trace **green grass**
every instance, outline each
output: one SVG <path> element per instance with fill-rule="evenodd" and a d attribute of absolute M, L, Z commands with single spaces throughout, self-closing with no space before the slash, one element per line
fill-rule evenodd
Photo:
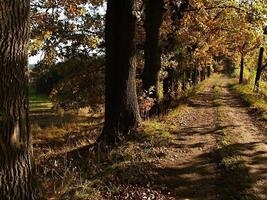
<path fill-rule="evenodd" d="M 250 82 L 246 84 L 238 84 L 234 81 L 232 80 L 230 84 L 232 90 L 242 98 L 249 106 L 257 111 L 262 119 L 267 120 L 267 83 L 263 82 L 262 84 L 261 82 L 261 89 L 259 93 L 253 91 L 253 82 Z"/>
<path fill-rule="evenodd" d="M 29 91 L 29 99 L 30 111 L 33 112 L 39 112 L 51 110 L 53 106 L 52 102 L 50 100 L 48 95 L 39 94 L 32 88 L 30 88 Z"/>
<path fill-rule="evenodd" d="M 222 77 L 221 75 L 217 74 L 212 74 L 210 78 L 207 79 L 202 82 L 201 82 L 194 87 L 193 87 L 191 91 L 189 91 L 188 98 L 188 99 L 193 97 L 204 90 L 210 85 L 212 85 L 217 82 L 216 81 Z"/>
<path fill-rule="evenodd" d="M 213 89 L 214 95 L 214 105 L 218 107 L 222 105 L 222 100 L 221 102 L 220 96 L 222 92 L 222 88 L 218 85 L 216 85 L 218 84 L 214 85 Z"/>

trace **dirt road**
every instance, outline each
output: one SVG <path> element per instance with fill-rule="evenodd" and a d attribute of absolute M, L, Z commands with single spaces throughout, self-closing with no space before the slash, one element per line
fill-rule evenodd
<path fill-rule="evenodd" d="M 220 109 L 214 102 L 214 84 L 219 84 L 216 81 L 210 82 L 206 89 L 195 96 L 195 98 L 191 99 L 186 109 L 174 120 L 178 130 L 172 133 L 175 137 L 168 149 L 168 156 L 160 161 L 159 182 L 169 188 L 174 198 L 180 200 L 194 200 L 247 199 L 267 199 L 267 142 L 266 138 L 267 134 L 267 130 L 263 127 L 259 127 L 254 123 L 254 119 L 249 115 L 249 110 L 238 97 L 231 92 L 227 86 L 227 79 L 223 79 L 219 85 L 221 89 L 219 98 L 221 102 Z M 225 132 L 235 138 L 235 142 L 231 142 L 228 150 L 239 151 L 234 154 L 242 159 L 242 164 L 246 170 L 246 178 L 242 177 L 244 173 L 241 173 L 236 176 L 228 173 L 232 173 L 231 169 L 224 172 L 218 160 L 218 152 L 223 150 L 219 145 L 221 138 L 221 127 Z M 226 183 L 229 184 L 230 192 L 222 189 Z M 220 128 L 217 122 L 220 117 Z M 237 188 L 231 188 L 234 182 L 233 186 L 237 186 Z M 225 182 L 225 179 L 233 179 Z M 239 181 L 247 181 L 243 183 L 239 183 Z M 227 162 L 228 157 L 223 160 Z"/>

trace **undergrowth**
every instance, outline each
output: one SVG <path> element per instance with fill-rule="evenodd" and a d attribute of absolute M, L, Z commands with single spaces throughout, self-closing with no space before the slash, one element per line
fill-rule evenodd
<path fill-rule="evenodd" d="M 189 109 L 185 100 L 178 107 L 173 109 L 164 115 L 143 122 L 141 126 L 132 134 L 129 137 L 123 144 L 119 145 L 110 152 L 104 162 L 91 162 L 87 172 L 83 170 L 82 166 L 78 166 L 72 163 L 66 163 L 64 155 L 62 160 L 55 158 L 50 161 L 44 161 L 45 169 L 50 170 L 43 175 L 43 186 L 48 193 L 47 198 L 52 198 L 62 200 L 72 199 L 75 200 L 85 200 L 90 199 L 94 200 L 111 199 L 123 199 L 125 196 L 130 195 L 129 199 L 167 199 L 168 193 L 166 188 L 157 186 L 156 182 L 158 176 L 157 165 L 162 158 L 168 156 L 166 150 L 174 137 L 173 133 L 177 129 L 177 125 L 175 119 Z M 216 75 L 210 79 L 205 80 L 186 94 L 188 98 L 192 98 L 197 94 L 205 89 L 209 85 L 216 81 Z M 52 135 L 48 134 L 48 138 L 58 138 L 52 134 L 66 135 L 64 128 L 55 128 L 59 130 L 51 131 Z M 87 166 L 87 161 L 83 160 L 83 165 Z"/>

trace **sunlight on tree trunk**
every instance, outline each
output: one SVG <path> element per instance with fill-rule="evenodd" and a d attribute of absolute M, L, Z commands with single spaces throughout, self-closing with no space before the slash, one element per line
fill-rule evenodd
<path fill-rule="evenodd" d="M 258 65 L 256 74 L 255 81 L 254 90 L 257 91 L 259 90 L 260 85 L 260 81 L 262 70 L 263 59 L 264 49 L 265 48 L 261 47 L 260 50 L 258 61 Z"/>

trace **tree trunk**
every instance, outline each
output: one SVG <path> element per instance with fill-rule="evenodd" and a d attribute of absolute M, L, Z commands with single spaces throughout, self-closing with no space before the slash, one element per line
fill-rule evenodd
<path fill-rule="evenodd" d="M 163 88 L 164 102 L 169 102 L 167 103 L 171 102 L 172 98 L 173 86 L 174 78 L 173 80 L 174 76 L 174 72 L 173 69 L 169 68 L 167 70 L 166 68 L 167 75 L 164 79 L 163 82 Z"/>
<path fill-rule="evenodd" d="M 204 81 L 206 78 L 206 69 L 203 67 L 201 71 L 201 81 Z"/>
<path fill-rule="evenodd" d="M 197 85 L 197 72 L 198 74 L 197 68 L 194 68 L 192 74 L 192 81 L 193 85 Z"/>
<path fill-rule="evenodd" d="M 136 47 L 135 40 L 136 24 L 137 19 L 134 13 L 135 0 L 109 0 L 107 3 L 106 26 L 106 71 L 105 86 L 106 84 L 105 95 L 105 124 L 101 135 L 98 141 L 109 145 L 113 145 L 122 140 L 129 133 L 130 129 L 136 126 L 140 120 L 140 117 L 136 91 L 136 58 L 135 60 Z"/>
<path fill-rule="evenodd" d="M 201 74 L 201 70 L 199 68 L 197 71 L 197 83 L 200 83 L 202 81 Z"/>
<path fill-rule="evenodd" d="M 177 77 L 174 79 L 173 87 L 174 95 L 175 99 L 178 99 L 179 95 L 179 81 Z"/>
<path fill-rule="evenodd" d="M 210 64 L 207 68 L 207 73 L 208 79 L 211 75 L 211 68 Z"/>
<path fill-rule="evenodd" d="M 145 43 L 145 62 L 142 80 L 143 82 L 143 90 L 147 91 L 151 88 L 155 88 L 154 92 L 152 93 L 150 97 L 156 99 L 158 102 L 158 80 L 159 72 L 161 68 L 161 55 L 160 38 L 159 40 L 160 34 L 160 28 L 163 20 L 164 4 L 164 0 L 147 0 L 145 6 L 145 12 L 146 16 L 144 25 L 146 34 Z"/>
<path fill-rule="evenodd" d="M 182 86 L 182 90 L 184 93 L 187 89 L 187 79 L 186 72 L 183 72 L 183 77 Z"/>
<path fill-rule="evenodd" d="M 186 72 L 186 81 L 188 86 L 191 87 L 191 72 L 192 71 L 188 70 Z"/>
<path fill-rule="evenodd" d="M 262 71 L 263 60 L 264 48 L 262 47 L 261 46 L 258 60 L 258 65 L 256 75 L 255 81 L 254 90 L 257 91 L 259 90 L 260 82 L 261 75 Z"/>
<path fill-rule="evenodd" d="M 242 84 L 243 83 L 244 69 L 244 58 L 242 55 L 240 65 L 240 72 L 239 83 Z"/>
<path fill-rule="evenodd" d="M 30 200 L 37 199 L 35 188 L 33 187 L 34 181 L 34 167 L 32 159 L 32 147 L 30 137 L 28 110 L 28 48 L 29 24 L 30 0 L 2 0 L 0 3 L 0 85 L 0 169 L 0 200 Z"/>

